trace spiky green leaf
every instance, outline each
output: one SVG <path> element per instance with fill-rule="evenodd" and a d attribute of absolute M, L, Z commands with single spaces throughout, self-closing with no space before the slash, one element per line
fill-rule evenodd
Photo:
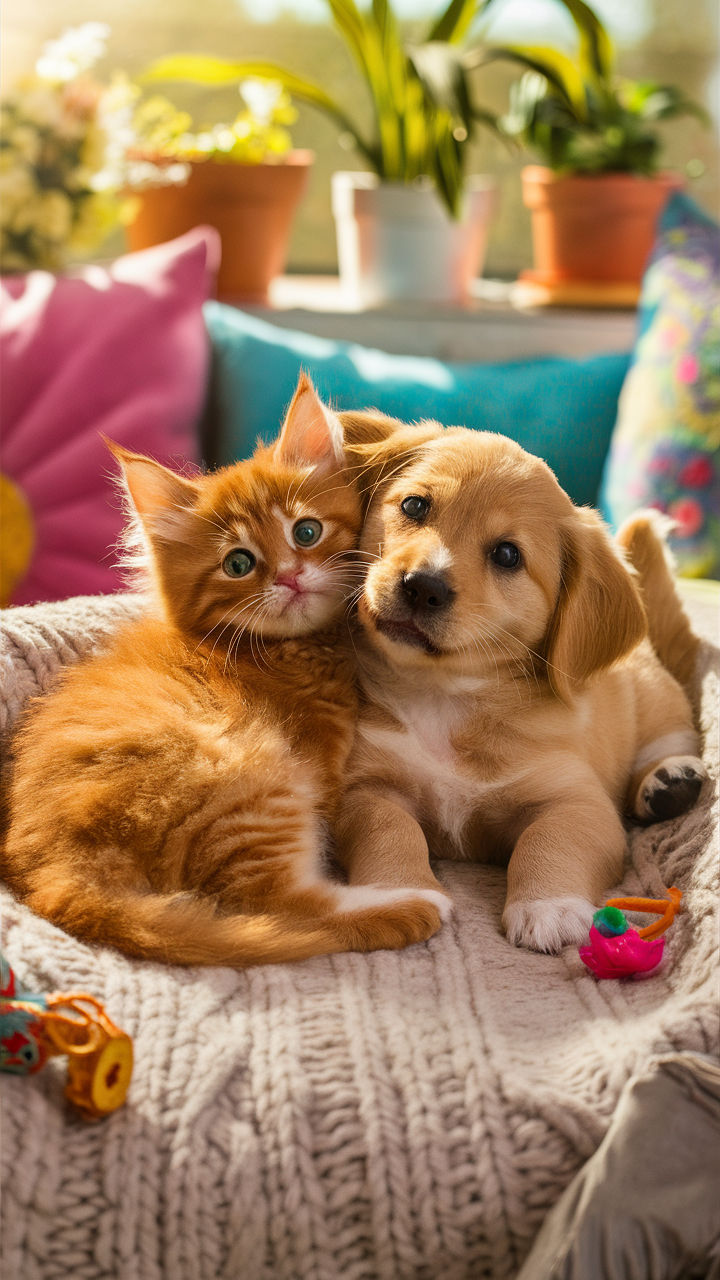
<path fill-rule="evenodd" d="M 444 110 L 454 121 L 462 124 L 469 134 L 473 126 L 473 114 L 469 93 L 467 71 L 461 53 L 454 46 L 436 42 L 431 42 L 408 47 L 408 57 L 422 85 L 427 102 L 437 110 Z"/>
<path fill-rule="evenodd" d="M 495 60 L 508 60 L 545 77 L 549 85 L 564 99 L 581 121 L 587 117 L 586 83 L 581 70 L 574 59 L 564 53 L 549 46 L 514 45 L 493 47 L 479 54 L 478 61 L 483 65 Z"/>
<path fill-rule="evenodd" d="M 451 0 L 447 8 L 433 23 L 427 33 L 426 41 L 440 41 L 458 44 L 465 39 L 475 19 L 488 8 L 493 0 Z"/>
<path fill-rule="evenodd" d="M 671 119 L 684 115 L 693 115 L 707 126 L 711 123 L 710 117 L 706 110 L 677 87 L 656 82 L 639 82 L 625 81 L 620 84 L 619 90 L 622 100 L 629 111 L 648 121 Z"/>
<path fill-rule="evenodd" d="M 613 43 L 605 27 L 597 15 L 584 0 L 560 0 L 572 18 L 578 33 L 581 64 L 588 67 L 593 75 L 602 81 L 608 82 L 613 72 L 615 56 Z"/>

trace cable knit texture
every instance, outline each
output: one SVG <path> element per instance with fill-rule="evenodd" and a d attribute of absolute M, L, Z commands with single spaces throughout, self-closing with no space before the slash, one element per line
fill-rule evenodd
<path fill-rule="evenodd" d="M 246 971 L 171 968 L 127 960 L 113 951 L 87 947 L 32 914 L 2 889 L 3 946 L 22 983 L 39 990 L 86 989 L 103 999 L 113 1020 L 135 1038 L 136 1066 L 126 1108 L 93 1126 L 76 1117 L 63 1101 L 64 1062 L 56 1059 L 35 1078 L 2 1077 L 2 1273 L 27 1280 L 469 1280 L 514 1277 L 546 1212 L 602 1139 L 623 1086 L 655 1053 L 684 1048 L 717 1054 L 717 715 L 718 653 L 706 642 L 698 665 L 712 784 L 705 784 L 698 806 L 682 819 L 631 831 L 624 892 L 659 897 L 670 883 L 684 890 L 684 909 L 671 930 L 663 971 L 644 982 L 594 981 L 572 947 L 556 958 L 513 949 L 499 931 L 505 876 L 496 868 L 439 864 L 439 876 L 457 901 L 457 915 L 431 942 L 400 952 L 337 956 Z M 94 648 L 140 604 L 126 596 L 10 610 L 3 616 L 3 730 L 7 733 L 26 698 L 49 687 L 60 667 Z"/>

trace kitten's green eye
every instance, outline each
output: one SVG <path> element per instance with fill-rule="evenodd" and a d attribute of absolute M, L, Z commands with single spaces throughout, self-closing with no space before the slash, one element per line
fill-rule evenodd
<path fill-rule="evenodd" d="M 293 526 L 293 535 L 297 544 L 302 547 L 309 547 L 318 541 L 322 533 L 323 526 L 320 522 L 314 519 L 301 519 Z"/>
<path fill-rule="evenodd" d="M 234 549 L 224 557 L 222 566 L 224 573 L 228 576 L 234 578 L 240 578 L 246 576 L 253 568 L 256 562 L 255 558 L 249 551 L 242 549 Z"/>

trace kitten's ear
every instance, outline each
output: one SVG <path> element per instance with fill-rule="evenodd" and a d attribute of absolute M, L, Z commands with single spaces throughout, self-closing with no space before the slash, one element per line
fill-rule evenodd
<path fill-rule="evenodd" d="M 302 372 L 279 437 L 273 448 L 273 458 L 275 462 L 291 466 L 313 466 L 320 469 L 335 470 L 345 465 L 342 428 L 338 416 L 322 402 L 308 376 Z"/>
<path fill-rule="evenodd" d="M 197 485 L 144 455 L 134 453 L 107 439 L 106 444 L 121 466 L 126 488 L 135 509 L 143 522 L 152 526 L 156 531 L 169 533 L 178 516 L 190 509 L 194 504 L 198 495 Z"/>

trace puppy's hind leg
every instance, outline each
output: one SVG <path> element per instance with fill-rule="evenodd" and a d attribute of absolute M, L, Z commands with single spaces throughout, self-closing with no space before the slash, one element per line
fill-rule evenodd
<path fill-rule="evenodd" d="M 680 732 L 669 736 L 664 744 L 662 739 L 651 744 L 639 754 L 640 768 L 636 760 L 632 791 L 632 814 L 644 822 L 663 821 L 674 818 L 688 811 L 698 799 L 707 771 L 702 761 L 694 752 L 696 737 L 693 732 L 687 733 Z"/>
<path fill-rule="evenodd" d="M 641 745 L 636 755 L 627 793 L 626 807 L 629 814 L 645 822 L 661 821 L 676 817 L 690 809 L 697 799 L 707 772 L 699 755 L 700 747 L 699 737 L 692 723 L 692 714 L 686 695 L 675 680 L 666 672 L 661 672 L 661 683 L 654 683 L 651 699 L 646 692 L 639 709 L 642 729 Z"/>

